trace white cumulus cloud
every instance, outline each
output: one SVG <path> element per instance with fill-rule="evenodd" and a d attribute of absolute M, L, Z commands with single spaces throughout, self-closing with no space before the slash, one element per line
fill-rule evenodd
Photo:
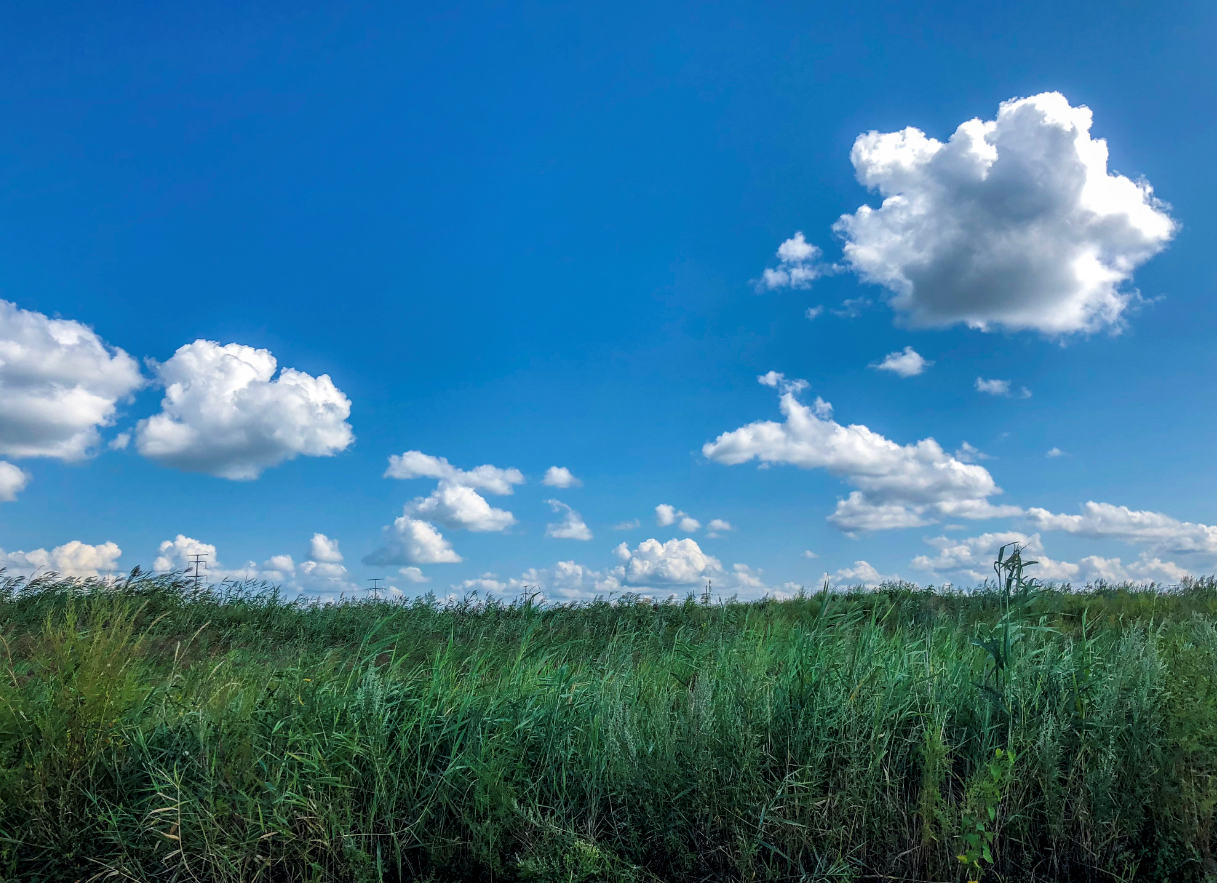
<path fill-rule="evenodd" d="M 506 592 L 517 596 L 522 591 L 540 592 L 541 599 L 564 602 L 587 601 L 603 595 L 610 595 L 620 590 L 620 580 L 570 560 L 557 562 L 550 568 L 530 568 L 518 578 L 509 579 Z"/>
<path fill-rule="evenodd" d="M 703 552 L 693 539 L 672 539 L 663 544 L 652 538 L 641 542 L 631 551 L 625 542 L 615 548 L 614 552 L 623 564 L 613 570 L 623 584 L 633 586 L 657 586 L 693 584 L 723 572 L 721 561 Z"/>
<path fill-rule="evenodd" d="M 451 484 L 477 489 L 483 489 L 498 495 L 509 495 L 513 493 L 512 486 L 524 482 L 523 474 L 518 469 L 512 468 L 503 469 L 487 464 L 466 471 L 452 466 L 446 458 L 427 455 L 412 449 L 400 455 L 391 455 L 385 477 L 401 479 L 432 478 Z"/>
<path fill-rule="evenodd" d="M 1053 92 L 1001 103 L 996 120 L 963 122 L 945 144 L 912 127 L 893 133 L 868 132 L 857 138 L 850 155 L 859 183 L 883 195 L 881 207 L 864 206 L 839 220 L 834 229 L 845 239 L 845 262 L 863 278 L 892 291 L 891 305 L 919 326 L 967 325 L 979 329 L 1030 329 L 1053 335 L 1119 328 L 1136 294 L 1124 288 L 1136 269 L 1165 247 L 1178 228 L 1147 182 L 1109 173 L 1107 142 L 1091 138 L 1092 113 L 1086 106 L 1072 107 L 1063 95 Z"/>
<path fill-rule="evenodd" d="M 354 582 L 344 564 L 338 541 L 320 533 L 313 533 L 299 562 L 289 554 L 272 555 L 260 564 L 251 560 L 240 566 L 230 567 L 220 560 L 215 545 L 180 534 L 173 539 L 161 542 L 152 569 L 161 572 L 185 572 L 189 578 L 194 575 L 194 560 L 197 555 L 202 557 L 201 582 L 211 585 L 227 582 L 246 583 L 269 583 L 282 589 L 302 593 L 316 600 L 333 601 L 343 597 L 366 597 L 366 590 Z"/>
<path fill-rule="evenodd" d="M 656 508 L 656 522 L 658 526 L 669 526 L 676 523 L 680 531 L 688 533 L 695 532 L 701 528 L 700 521 L 668 504 L 659 504 Z"/>
<path fill-rule="evenodd" d="M 30 576 L 53 572 L 65 577 L 86 578 L 106 575 L 115 571 L 122 550 L 114 543 L 108 542 L 98 545 L 91 545 L 75 540 L 49 550 L 39 549 L 7 553 L 0 549 L 0 569 L 4 569 L 9 576 L 19 575 Z"/>
<path fill-rule="evenodd" d="M 307 559 L 313 561 L 331 563 L 339 563 L 344 559 L 337 540 L 333 540 L 321 533 L 315 533 L 310 541 Z"/>
<path fill-rule="evenodd" d="M 711 519 L 707 526 L 707 536 L 711 538 L 715 538 L 727 533 L 734 531 L 735 528 L 725 519 Z"/>
<path fill-rule="evenodd" d="M 153 570 L 157 572 L 165 572 L 193 570 L 193 559 L 196 555 L 201 556 L 205 562 L 203 572 L 210 574 L 214 570 L 218 571 L 223 570 L 216 557 L 216 547 L 212 544 L 207 544 L 179 533 L 173 540 L 167 540 L 160 543 L 157 556 L 153 563 Z"/>
<path fill-rule="evenodd" d="M 824 274 L 827 268 L 819 262 L 820 249 L 806 241 L 803 233 L 799 231 L 791 238 L 781 243 L 776 254 L 779 260 L 778 267 L 765 269 L 761 278 L 756 284 L 758 291 L 771 290 L 787 287 L 801 289 L 808 288 L 814 280 Z"/>
<path fill-rule="evenodd" d="M 517 523 L 514 515 L 508 511 L 492 507 L 487 500 L 470 487 L 441 481 L 436 490 L 429 497 L 415 499 L 405 507 L 406 514 L 428 521 L 437 522 L 453 529 L 467 529 L 474 532 L 500 532 Z"/>
<path fill-rule="evenodd" d="M 501 581 L 492 573 L 486 573 L 479 577 L 464 580 L 451 586 L 454 595 L 459 597 L 471 595 L 475 593 L 503 593 L 507 591 L 509 585 Z"/>
<path fill-rule="evenodd" d="M 362 594 L 363 588 L 353 582 L 347 569 L 342 563 L 343 558 L 338 541 L 316 532 L 311 539 L 303 560 L 295 562 L 290 555 L 275 555 L 256 568 L 251 561 L 243 570 L 225 572 L 226 577 L 241 580 L 266 581 L 284 587 L 328 599 L 349 595 Z"/>
<path fill-rule="evenodd" d="M 30 480 L 31 476 L 20 468 L 8 462 L 0 461 L 0 502 L 11 502 L 15 500 L 20 492 L 24 490 Z"/>
<path fill-rule="evenodd" d="M 898 351 L 890 353 L 879 362 L 869 365 L 873 368 L 890 372 L 905 378 L 915 376 L 924 372 L 933 362 L 925 359 L 910 346 L 906 346 L 903 351 Z"/>
<path fill-rule="evenodd" d="M 88 457 L 101 441 L 99 429 L 113 425 L 118 404 L 130 398 L 145 382 L 136 361 L 122 350 L 107 345 L 92 329 L 74 320 L 54 319 L 0 299 L 0 454 L 15 457 L 51 457 L 71 461 Z"/>
<path fill-rule="evenodd" d="M 582 482 L 575 476 L 571 472 L 567 467 L 551 466 L 546 472 L 542 480 L 542 484 L 552 487 L 563 489 L 581 486 Z"/>
<path fill-rule="evenodd" d="M 1192 574 L 1186 569 L 1170 561 L 1163 561 L 1159 558 L 1142 553 L 1137 560 L 1125 565 L 1120 558 L 1104 558 L 1097 556 L 1090 556 L 1083 558 L 1079 562 L 1089 581 L 1144 583 L 1176 584 Z"/>
<path fill-rule="evenodd" d="M 993 567 L 999 548 L 1013 543 L 1024 548 L 1024 560 L 1036 560 L 1036 564 L 1027 570 L 1026 575 L 1044 581 L 1067 581 L 1076 579 L 1080 571 L 1079 565 L 1051 560 L 1045 553 L 1039 534 L 1028 535 L 1014 531 L 981 534 L 975 537 L 958 539 L 941 536 L 924 540 L 938 553 L 933 556 L 916 556 L 911 563 L 912 569 L 936 575 L 947 574 L 969 583 L 977 583 L 996 577 Z"/>
<path fill-rule="evenodd" d="M 547 525 L 546 536 L 554 538 L 582 540 L 591 540 L 594 536 L 579 514 L 568 505 L 554 499 L 544 501 L 550 505 L 554 512 L 565 512 L 563 522 Z"/>
<path fill-rule="evenodd" d="M 800 386 L 786 382 L 779 401 L 785 422 L 759 421 L 724 434 L 703 446 L 703 454 L 710 459 L 730 466 L 758 459 L 763 464 L 790 464 L 806 469 L 823 468 L 857 488 L 839 503 L 829 520 L 844 531 L 859 531 L 921 526 L 943 517 L 979 519 L 1021 514 L 1019 507 L 993 505 L 988 498 L 1002 493 L 989 472 L 981 465 L 965 463 L 946 453 L 933 438 L 902 446 L 860 424 L 844 426 L 832 419 L 832 407 L 818 398 L 814 406 L 805 405 L 796 397 Z"/>
<path fill-rule="evenodd" d="M 1181 521 L 1161 513 L 1090 501 L 1082 505 L 1082 512 L 1076 515 L 1056 514 L 1042 508 L 1029 508 L 1025 515 L 1038 531 L 1060 531 L 1089 538 L 1110 538 L 1129 543 L 1148 545 L 1156 554 L 1217 554 L 1217 526 Z"/>
<path fill-rule="evenodd" d="M 462 559 L 438 530 L 430 523 L 403 515 L 395 520 L 393 524 L 385 528 L 386 544 L 363 558 L 363 563 L 376 566 L 391 566 L 448 563 L 460 563 Z"/>
<path fill-rule="evenodd" d="M 875 567 L 865 560 L 857 560 L 852 567 L 842 567 L 829 577 L 829 581 L 833 586 L 846 587 L 863 586 L 867 588 L 874 588 L 885 582 L 898 581 L 898 576 L 894 574 L 889 575 L 881 574 Z"/>
<path fill-rule="evenodd" d="M 238 480 L 251 480 L 269 468 L 300 455 L 329 456 L 347 448 L 355 439 L 349 424 L 350 402 L 326 374 L 316 377 L 285 367 L 276 379 L 277 361 L 269 351 L 236 344 L 223 345 L 199 339 L 178 349 L 168 361 L 154 366 L 158 381 L 165 389 L 161 412 L 138 423 L 136 441 L 139 453 L 166 466 Z"/>
<path fill-rule="evenodd" d="M 467 529 L 474 532 L 500 532 L 515 524 L 516 520 L 511 512 L 491 506 L 478 490 L 500 495 L 512 495 L 513 486 L 525 482 L 522 473 L 513 467 L 505 469 L 486 464 L 467 471 L 455 467 L 447 459 L 412 450 L 390 457 L 385 476 L 404 480 L 422 478 L 437 479 L 436 489 L 427 497 L 419 497 L 406 504 L 403 515 L 385 529 L 389 539 L 389 544 L 366 557 L 363 562 L 373 564 L 421 564 L 454 562 L 461 560 L 435 527 L 435 522 L 454 529 Z"/>
<path fill-rule="evenodd" d="M 985 379 L 977 376 L 975 387 L 977 391 L 998 397 L 1008 397 L 1013 396 L 1010 381 L 1002 379 Z M 1018 391 L 1019 398 L 1030 398 L 1032 394 L 1025 386 Z"/>

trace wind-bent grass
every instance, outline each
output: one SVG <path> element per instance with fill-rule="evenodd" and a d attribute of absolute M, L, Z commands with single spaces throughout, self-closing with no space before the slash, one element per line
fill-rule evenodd
<path fill-rule="evenodd" d="M 0 872 L 5 880 L 359 881 L 398 880 L 678 881 L 864 879 L 965 880 L 966 835 L 979 827 L 992 836 L 991 858 L 977 863 L 994 880 L 1203 879 L 1217 844 L 1217 583 L 1203 580 L 1168 593 L 1104 587 L 1085 592 L 1044 591 L 1027 602 L 998 690 L 991 657 L 982 647 L 1004 610 L 998 592 L 938 593 L 906 587 L 748 604 L 599 603 L 578 607 L 361 603 L 306 608 L 257 592 L 197 593 L 173 579 L 138 576 L 116 587 L 53 581 L 0 583 Z M 998 748 L 1014 752 L 1013 770 L 1003 773 Z"/>

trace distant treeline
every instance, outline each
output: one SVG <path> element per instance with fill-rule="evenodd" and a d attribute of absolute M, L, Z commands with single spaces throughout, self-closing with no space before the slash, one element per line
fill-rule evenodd
<path fill-rule="evenodd" d="M 120 582 L 0 580 L 0 879 L 62 881 L 625 881 L 1000 880 L 1202 880 L 1217 869 L 1217 582 L 1205 578 L 1168 590 L 1099 585 L 1080 591 L 1045 589 L 1018 580 L 965 593 L 891 584 L 874 591 L 812 592 L 787 601 L 657 603 L 639 598 L 575 605 L 363 601 L 326 605 L 292 604 L 264 586 L 195 587 L 180 578 L 137 574 Z"/>

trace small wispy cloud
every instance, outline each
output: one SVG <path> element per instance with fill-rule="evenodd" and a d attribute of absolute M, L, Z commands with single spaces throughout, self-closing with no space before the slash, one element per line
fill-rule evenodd
<path fill-rule="evenodd" d="M 981 451 L 966 441 L 963 441 L 958 449 L 954 453 L 955 458 L 965 463 L 972 463 L 984 460 L 993 459 L 992 456 Z"/>
<path fill-rule="evenodd" d="M 889 372 L 905 378 L 922 374 L 933 362 L 925 359 L 910 346 L 906 346 L 903 351 L 896 351 L 888 354 L 879 362 L 873 363 L 868 367 Z"/>
<path fill-rule="evenodd" d="M 977 376 L 975 387 L 977 391 L 999 397 L 1009 397 L 1013 395 L 1010 381 L 1001 379 L 985 379 Z M 1022 386 L 1017 392 L 1018 398 L 1029 398 L 1033 395 L 1028 388 Z"/>
<path fill-rule="evenodd" d="M 863 297 L 846 299 L 841 302 L 840 308 L 830 311 L 835 315 L 842 318 L 856 318 L 861 315 L 862 310 L 871 303 L 870 299 Z"/>
<path fill-rule="evenodd" d="M 578 512 L 568 505 L 555 499 L 551 499 L 544 501 L 552 507 L 554 513 L 564 513 L 563 522 L 547 525 L 546 536 L 554 538 L 582 540 L 590 540 L 594 536 Z"/>
<path fill-rule="evenodd" d="M 797 231 L 794 236 L 781 243 L 776 254 L 780 264 L 775 268 L 766 268 L 761 277 L 755 284 L 757 291 L 763 291 L 787 288 L 804 289 L 810 287 L 811 283 L 830 269 L 818 261 L 822 251 L 816 246 L 807 242 L 802 231 Z"/>

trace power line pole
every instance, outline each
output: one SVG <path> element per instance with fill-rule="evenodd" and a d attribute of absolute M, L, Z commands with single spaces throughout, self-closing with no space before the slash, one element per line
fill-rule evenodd
<path fill-rule="evenodd" d="M 191 565 L 187 569 L 187 575 L 193 579 L 195 591 L 199 590 L 204 570 L 207 565 L 206 558 L 206 554 L 201 553 L 189 556 L 191 559 Z"/>
<path fill-rule="evenodd" d="M 369 578 L 368 581 L 372 583 L 370 591 L 378 594 L 381 588 L 379 584 L 384 578 Z"/>

